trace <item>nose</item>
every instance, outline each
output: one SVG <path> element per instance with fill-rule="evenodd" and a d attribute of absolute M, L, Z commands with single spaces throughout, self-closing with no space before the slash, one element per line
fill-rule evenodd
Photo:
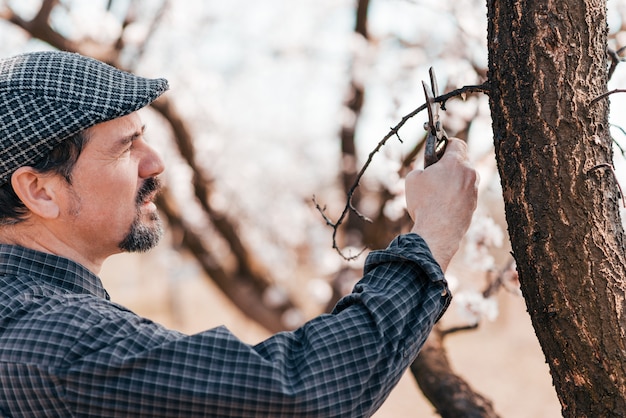
<path fill-rule="evenodd" d="M 145 148 L 140 162 L 139 169 L 139 174 L 141 178 L 145 178 L 154 177 L 162 173 L 165 168 L 164 163 L 160 155 L 156 150 L 146 143 L 144 142 L 143 144 Z"/>

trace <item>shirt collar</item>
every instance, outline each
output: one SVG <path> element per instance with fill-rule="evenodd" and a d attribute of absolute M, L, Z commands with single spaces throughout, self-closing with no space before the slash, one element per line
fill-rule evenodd
<path fill-rule="evenodd" d="M 4 244 L 0 244 L 0 274 L 25 275 L 63 289 L 72 293 L 85 294 L 90 294 L 110 300 L 110 298 L 103 286 L 100 278 L 83 266 L 69 259 L 51 254 L 45 253 L 22 247 Z"/>

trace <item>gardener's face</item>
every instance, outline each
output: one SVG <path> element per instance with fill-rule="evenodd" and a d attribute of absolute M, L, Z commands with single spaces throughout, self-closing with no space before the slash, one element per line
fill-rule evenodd
<path fill-rule="evenodd" d="M 92 260 L 102 260 L 112 254 L 123 251 L 144 251 L 156 245 L 162 233 L 162 226 L 153 200 L 158 188 L 157 176 L 164 170 L 163 162 L 157 153 L 145 140 L 143 135 L 144 125 L 136 112 L 126 116 L 96 125 L 88 130 L 89 139 L 72 172 L 72 183 L 67 185 L 64 213 L 70 233 L 68 237 L 85 252 L 84 256 Z"/>

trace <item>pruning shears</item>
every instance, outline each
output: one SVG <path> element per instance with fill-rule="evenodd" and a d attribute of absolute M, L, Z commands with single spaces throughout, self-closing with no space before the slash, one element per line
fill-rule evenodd
<path fill-rule="evenodd" d="M 426 140 L 424 159 L 424 167 L 427 167 L 437 162 L 441 157 L 445 151 L 448 139 L 447 135 L 442 126 L 439 116 L 439 105 L 434 101 L 439 95 L 437 80 L 432 66 L 429 71 L 431 86 L 429 87 L 426 82 L 422 81 L 423 86 L 427 104 L 426 102 L 428 113 L 428 121 L 424 125 L 424 129 L 428 132 Z"/>

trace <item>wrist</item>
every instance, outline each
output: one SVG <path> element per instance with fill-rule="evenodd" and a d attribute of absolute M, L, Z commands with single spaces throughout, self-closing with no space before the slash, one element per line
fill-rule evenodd
<path fill-rule="evenodd" d="M 440 266 L 443 271 L 445 272 L 452 258 L 459 248 L 459 241 L 457 240 L 448 239 L 440 234 L 431 234 L 424 230 L 415 227 L 410 231 L 420 236 L 426 243 L 433 257 Z"/>

